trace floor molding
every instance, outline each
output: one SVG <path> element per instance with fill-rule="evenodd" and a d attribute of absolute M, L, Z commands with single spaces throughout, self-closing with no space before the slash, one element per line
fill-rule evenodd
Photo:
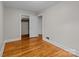
<path fill-rule="evenodd" d="M 5 47 L 5 43 L 15 41 L 22 39 L 20 38 L 15 38 L 17 39 L 12 39 L 3 41 L 2 46 L 0 53 L 0 58 L 3 54 L 4 48 Z"/>
<path fill-rule="evenodd" d="M 5 45 L 5 42 L 3 42 L 2 47 L 0 53 L 0 57 L 2 57 Z"/>
<path fill-rule="evenodd" d="M 54 38 L 51 42 L 51 40 L 46 40 L 48 39 L 44 38 L 44 41 L 46 41 L 59 47 L 67 51 L 68 51 L 73 54 L 77 56 L 79 56 L 79 51 L 75 49 L 65 47 L 61 44 L 59 42 L 55 41 L 55 40 Z M 52 43 L 52 41 L 53 41 L 53 42 Z"/>
<path fill-rule="evenodd" d="M 17 37 L 19 38 L 9 39 L 4 41 L 5 43 L 14 41 L 21 40 L 21 37 Z"/>

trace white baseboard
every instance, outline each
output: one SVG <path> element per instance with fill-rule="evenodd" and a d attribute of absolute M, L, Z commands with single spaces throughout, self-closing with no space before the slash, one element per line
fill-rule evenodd
<path fill-rule="evenodd" d="M 21 37 L 17 37 L 19 38 L 9 39 L 4 41 L 6 44 L 6 42 L 10 42 L 14 41 L 21 40 Z"/>
<path fill-rule="evenodd" d="M 79 56 L 79 51 L 75 49 L 65 47 L 61 44 L 58 42 L 54 40 L 56 39 L 54 39 L 51 41 L 45 38 L 44 37 L 44 41 L 46 41 L 57 46 L 58 47 L 59 47 L 67 51 L 68 51 L 73 54 L 77 56 Z"/>
<path fill-rule="evenodd" d="M 21 40 L 21 37 L 17 38 L 8 40 L 5 40 L 2 45 L 2 47 L 0 53 L 0 58 L 3 54 L 4 48 L 5 47 L 5 43 L 14 41 Z"/>
<path fill-rule="evenodd" d="M 0 53 L 0 57 L 2 57 L 5 45 L 5 42 L 3 42 L 2 47 Z"/>

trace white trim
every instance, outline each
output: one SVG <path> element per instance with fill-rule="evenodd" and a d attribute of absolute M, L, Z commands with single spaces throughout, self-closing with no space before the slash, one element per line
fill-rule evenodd
<path fill-rule="evenodd" d="M 5 45 L 5 42 L 3 42 L 2 47 L 0 53 L 0 57 L 2 57 Z"/>
<path fill-rule="evenodd" d="M 4 40 L 6 41 L 3 42 L 7 43 L 5 42 L 10 42 L 14 41 L 21 40 L 21 37 L 13 39 Z"/>
<path fill-rule="evenodd" d="M 4 41 L 2 45 L 2 47 L 0 53 L 0 58 L 3 54 L 3 53 L 5 45 L 6 42 L 10 42 L 14 41 L 21 40 L 21 37 L 19 38 L 7 40 Z"/>
<path fill-rule="evenodd" d="M 57 46 L 58 47 L 59 47 L 67 51 L 68 51 L 73 54 L 77 56 L 79 56 L 79 51 L 75 49 L 65 47 L 61 44 L 58 42 L 54 40 L 56 39 L 51 40 L 53 41 L 48 40 L 45 38 L 44 37 L 44 41 L 46 41 Z"/>

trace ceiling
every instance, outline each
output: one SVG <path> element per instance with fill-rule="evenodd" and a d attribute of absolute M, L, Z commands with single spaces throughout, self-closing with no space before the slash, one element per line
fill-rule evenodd
<path fill-rule="evenodd" d="M 58 2 L 55 1 L 3 1 L 5 7 L 20 8 L 19 9 L 27 10 L 35 12 L 40 12 L 55 4 L 56 3 Z"/>

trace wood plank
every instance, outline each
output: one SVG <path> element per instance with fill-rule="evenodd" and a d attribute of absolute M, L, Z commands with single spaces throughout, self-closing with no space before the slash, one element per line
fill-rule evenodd
<path fill-rule="evenodd" d="M 73 55 L 73 54 L 58 47 L 56 47 L 56 46 L 49 43 L 45 41 L 43 41 L 41 36 L 34 38 L 28 38 L 28 40 L 24 38 L 24 40 L 20 40 L 12 42 L 9 42 L 5 44 L 5 48 L 3 54 L 4 57 L 19 57 L 17 56 L 22 57 L 75 57 L 75 55 Z M 22 39 L 23 39 L 23 38 L 22 37 Z"/>

